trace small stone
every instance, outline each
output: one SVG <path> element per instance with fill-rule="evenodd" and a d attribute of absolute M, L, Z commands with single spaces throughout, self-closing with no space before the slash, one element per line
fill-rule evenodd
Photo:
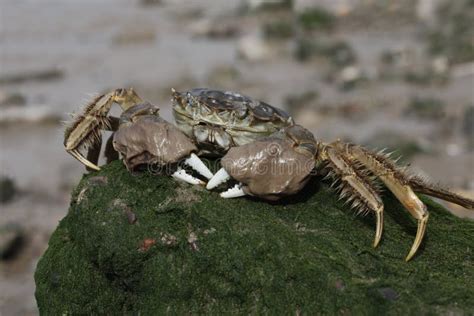
<path fill-rule="evenodd" d="M 205 235 L 208 235 L 213 233 L 216 232 L 216 229 L 212 227 L 209 229 L 207 229 L 203 231 L 204 236 Z"/>
<path fill-rule="evenodd" d="M 405 116 L 411 116 L 415 117 L 419 119 L 426 119 L 437 120 L 443 118 L 446 114 L 445 110 L 446 106 L 441 100 L 433 98 L 414 97 L 410 101 L 404 112 Z"/>
<path fill-rule="evenodd" d="M 155 41 L 156 36 L 154 26 L 148 26 L 140 25 L 140 27 L 134 26 L 129 26 L 125 27 L 119 31 L 113 39 L 113 44 L 118 45 L 131 45 L 149 43 Z"/>
<path fill-rule="evenodd" d="M 199 248 L 197 244 L 197 240 L 198 240 L 197 236 L 194 232 L 190 232 L 189 237 L 188 235 L 188 240 L 187 240 L 190 245 L 192 250 L 194 251 L 198 251 L 199 249 Z"/>
<path fill-rule="evenodd" d="M 258 36 L 254 35 L 249 35 L 240 39 L 238 46 L 238 52 L 239 56 L 246 60 L 253 61 L 261 61 L 266 59 L 270 57 L 271 53 L 270 47 L 266 44 L 264 40 Z"/>
<path fill-rule="evenodd" d="M 338 290 L 343 291 L 345 289 L 345 285 L 343 281 L 341 280 L 336 280 L 334 286 L 335 284 L 335 288 Z"/>
<path fill-rule="evenodd" d="M 89 178 L 88 183 L 91 185 L 104 185 L 108 184 L 108 178 L 105 176 L 96 176 Z"/>
<path fill-rule="evenodd" d="M 137 221 L 138 220 L 136 214 L 130 209 L 126 209 L 125 212 L 126 217 L 127 215 L 127 219 L 129 223 L 130 224 L 135 224 Z"/>
<path fill-rule="evenodd" d="M 1 176 L 0 179 L 0 204 L 2 204 L 10 202 L 14 197 L 17 193 L 17 189 L 13 179 L 10 178 L 5 176 Z"/>
<path fill-rule="evenodd" d="M 169 246 L 173 246 L 177 244 L 177 237 L 173 235 L 166 233 L 162 233 L 161 236 L 161 241 L 164 245 Z"/>
<path fill-rule="evenodd" d="M 138 220 L 137 216 L 136 215 L 130 207 L 123 201 L 119 199 L 116 199 L 112 201 L 112 207 L 114 208 L 118 208 L 122 210 L 124 214 L 127 218 L 129 224 L 135 224 Z"/>
<path fill-rule="evenodd" d="M 139 247 L 139 251 L 142 252 L 147 252 L 155 243 L 156 245 L 156 240 L 151 238 L 147 238 L 142 241 Z"/>
<path fill-rule="evenodd" d="M 0 92 L 0 105 L 1 107 L 8 106 L 24 106 L 26 103 L 26 98 L 23 94 L 19 93 L 6 93 Z"/>
<path fill-rule="evenodd" d="M 15 224 L 8 224 L 0 227 L 0 260 L 7 260 L 12 259 L 22 250 L 25 241 L 25 237 L 23 231 L 19 225 Z"/>
<path fill-rule="evenodd" d="M 398 299 L 399 297 L 399 295 L 394 289 L 390 288 L 386 287 L 388 288 L 382 288 L 378 289 L 379 294 L 384 298 L 387 300 L 392 301 L 394 301 Z"/>
<path fill-rule="evenodd" d="M 238 24 L 231 21 L 219 20 L 202 19 L 190 25 L 190 31 L 194 36 L 199 37 L 204 37 L 212 39 L 226 39 L 235 38 L 240 32 Z"/>

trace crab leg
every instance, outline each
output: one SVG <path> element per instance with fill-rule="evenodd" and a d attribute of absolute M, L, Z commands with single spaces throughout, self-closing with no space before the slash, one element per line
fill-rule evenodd
<path fill-rule="evenodd" d="M 213 178 L 213 174 L 196 154 L 192 153 L 191 153 L 190 157 L 183 162 L 192 168 L 200 174 L 208 179 L 209 179 Z"/>
<path fill-rule="evenodd" d="M 177 171 L 172 174 L 172 177 L 178 180 L 180 180 L 186 182 L 190 184 L 196 185 L 200 185 L 204 186 L 205 184 L 204 182 L 190 175 L 184 170 L 180 168 Z"/>
<path fill-rule="evenodd" d="M 76 115 L 65 130 L 64 143 L 67 152 L 77 159 L 86 166 L 94 170 L 101 170 L 98 166 L 87 159 L 77 150 L 83 145 L 89 147 L 96 143 L 100 135 L 100 130 L 105 129 L 113 129 L 114 125 L 106 116 L 114 103 L 119 104 L 124 111 L 133 105 L 142 101 L 133 89 L 126 90 L 124 89 L 117 89 L 113 91 L 97 97 L 84 108 L 83 113 Z"/>
<path fill-rule="evenodd" d="M 465 207 L 463 208 L 474 210 L 474 201 L 459 195 L 441 187 L 430 183 L 421 178 L 417 177 L 413 177 L 408 180 L 410 185 L 414 191 L 442 199 L 459 205 Z"/>
<path fill-rule="evenodd" d="M 340 199 L 345 198 L 348 202 L 352 202 L 352 207 L 357 208 L 361 212 L 368 210 L 373 211 L 376 216 L 376 232 L 373 246 L 376 247 L 380 242 L 383 230 L 383 203 L 379 195 L 372 186 L 367 176 L 363 172 L 352 167 L 350 163 L 350 159 L 342 152 L 333 147 L 327 146 L 324 150 L 329 171 L 328 176 L 332 176 L 335 180 L 334 184 L 338 184 L 337 189 L 340 193 Z"/>
<path fill-rule="evenodd" d="M 377 175 L 392 192 L 402 204 L 418 222 L 418 226 L 415 239 L 410 251 L 405 260 L 408 261 L 415 255 L 422 241 L 424 236 L 429 215 L 427 208 L 421 200 L 416 195 L 408 184 L 409 182 L 406 176 L 390 161 L 384 156 L 370 152 L 358 146 L 350 145 L 343 146 L 339 142 L 338 146 L 344 148 L 347 154 L 363 164 Z"/>
<path fill-rule="evenodd" d="M 209 190 L 210 190 L 229 180 L 231 178 L 230 176 L 224 168 L 221 168 L 221 169 L 217 171 L 215 175 L 208 181 L 206 188 Z"/>
<path fill-rule="evenodd" d="M 69 150 L 68 152 L 79 161 L 85 165 L 87 167 L 94 170 L 99 171 L 100 169 L 97 165 L 92 163 L 81 155 L 77 150 Z"/>
<path fill-rule="evenodd" d="M 236 184 L 233 188 L 231 188 L 226 191 L 221 193 L 220 196 L 223 198 L 234 198 L 244 196 L 247 194 L 243 190 L 241 182 L 240 184 Z"/>

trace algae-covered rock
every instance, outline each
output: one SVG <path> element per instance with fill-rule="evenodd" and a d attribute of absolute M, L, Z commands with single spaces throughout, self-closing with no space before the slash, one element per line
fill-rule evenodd
<path fill-rule="evenodd" d="M 37 286 L 36 297 L 40 312 L 45 315 L 74 314 L 115 314 L 131 313 L 144 315 L 175 314 L 304 314 L 420 314 L 474 314 L 474 222 L 454 217 L 437 204 L 426 199 L 431 215 L 426 238 L 417 256 L 406 264 L 404 258 L 410 247 L 416 231 L 416 224 L 391 196 L 386 197 L 385 231 L 381 245 L 376 250 L 371 247 L 375 230 L 373 216 L 357 217 L 317 178 L 309 183 L 304 191 L 276 205 L 250 198 L 224 200 L 216 193 L 197 187 L 178 183 L 167 177 L 147 173 L 130 174 L 119 161 L 104 167 L 102 171 L 85 176 L 74 192 L 70 209 L 51 238 L 48 249 L 38 264 L 35 277 Z"/>

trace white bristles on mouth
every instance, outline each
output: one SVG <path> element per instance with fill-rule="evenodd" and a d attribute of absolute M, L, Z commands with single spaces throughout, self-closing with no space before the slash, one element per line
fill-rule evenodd
<path fill-rule="evenodd" d="M 188 174 L 185 170 L 182 169 L 178 169 L 177 171 L 172 174 L 172 177 L 179 180 L 195 185 L 200 185 L 204 186 L 205 184 L 204 182 Z"/>
<path fill-rule="evenodd" d="M 221 193 L 220 196 L 223 198 L 234 198 L 239 197 L 247 195 L 246 194 L 243 190 L 241 186 L 243 185 L 239 183 L 232 188 L 231 188 L 226 191 Z"/>
<path fill-rule="evenodd" d="M 189 158 L 188 158 L 183 162 L 192 168 L 200 174 L 208 179 L 209 179 L 213 178 L 213 174 L 202 161 L 198 156 L 193 153 L 192 153 Z"/>
<path fill-rule="evenodd" d="M 217 171 L 215 175 L 211 178 L 207 184 L 206 188 L 209 190 L 210 190 L 229 180 L 231 178 L 224 168 L 222 168 L 218 171 Z"/>

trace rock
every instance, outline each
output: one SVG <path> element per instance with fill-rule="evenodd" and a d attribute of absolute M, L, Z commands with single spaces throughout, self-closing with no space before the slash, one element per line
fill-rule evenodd
<path fill-rule="evenodd" d="M 190 31 L 193 36 L 200 37 L 204 37 L 212 39 L 228 39 L 235 38 L 240 33 L 239 24 L 233 21 L 219 20 L 214 21 L 206 18 L 195 22 L 190 25 Z"/>
<path fill-rule="evenodd" d="M 435 56 L 446 56 L 451 64 L 455 64 L 468 63 L 474 61 L 474 54 L 473 29 L 472 24 L 474 8 L 474 3 L 470 0 L 459 0 L 457 1 L 442 1 L 436 11 L 437 15 L 436 17 L 437 23 L 428 30 L 426 36 L 429 53 Z"/>
<path fill-rule="evenodd" d="M 382 244 L 375 250 L 371 245 L 375 230 L 373 216 L 357 217 L 316 177 L 303 191 L 287 200 L 271 204 L 254 198 L 222 199 L 217 193 L 190 186 L 179 186 L 171 178 L 143 173 L 131 175 L 120 162 L 114 162 L 85 177 L 74 191 L 70 208 L 49 241 L 49 247 L 39 262 L 35 274 L 37 303 L 41 314 L 141 314 L 145 315 L 176 314 L 293 314 L 298 310 L 301 315 L 314 313 L 335 314 L 341 311 L 351 314 L 443 314 L 455 308 L 462 314 L 474 310 L 474 253 L 472 249 L 474 222 L 457 218 L 429 199 L 423 198 L 431 213 L 427 236 L 418 255 L 408 263 L 403 260 L 415 236 L 416 224 L 390 194 L 385 194 L 385 229 Z M 140 222 L 131 226 L 122 210 L 107 207 L 118 197 L 132 208 Z M 88 179 L 94 176 L 104 176 L 113 180 L 102 186 L 89 186 Z M 185 191 L 200 197 L 192 202 L 176 198 Z M 77 204 L 76 197 L 84 187 L 88 187 L 88 198 Z"/>
<path fill-rule="evenodd" d="M 304 30 L 313 31 L 326 31 L 330 30 L 334 28 L 336 23 L 336 19 L 334 15 L 328 11 L 323 8 L 313 7 L 302 11 L 298 16 L 297 20 L 299 24 Z"/>
<path fill-rule="evenodd" d="M 341 69 L 336 78 L 336 82 L 341 90 L 345 91 L 350 90 L 354 88 L 363 82 L 367 81 L 367 76 L 363 72 L 360 67 L 355 65 L 351 65 Z"/>
<path fill-rule="evenodd" d="M 248 35 L 241 38 L 238 43 L 238 55 L 244 59 L 255 62 L 258 61 L 263 61 L 271 56 L 271 49 L 267 43 L 258 35 Z"/>
<path fill-rule="evenodd" d="M 312 40 L 304 38 L 297 41 L 295 47 L 294 55 L 297 60 L 303 62 L 309 60 L 314 57 L 324 58 L 335 68 L 340 68 L 352 66 L 357 60 L 357 56 L 355 52 L 347 42 L 341 41 L 326 40 L 324 39 Z"/>
<path fill-rule="evenodd" d="M 13 259 L 19 252 L 23 248 L 25 237 L 23 231 L 19 225 L 15 224 L 8 224 L 0 227 L 0 260 L 3 261 Z"/>
<path fill-rule="evenodd" d="M 24 106 L 26 103 L 26 98 L 23 94 L 19 93 L 7 93 L 0 91 L 0 107 L 17 106 Z"/>
<path fill-rule="evenodd" d="M 267 39 L 279 40 L 293 38 L 295 31 L 294 25 L 292 21 L 282 20 L 278 20 L 263 24 L 262 29 L 263 33 Z"/>
<path fill-rule="evenodd" d="M 445 117 L 446 113 L 445 109 L 446 105 L 439 99 L 418 97 L 417 97 L 413 97 L 404 111 L 404 115 L 411 117 L 415 117 L 419 119 L 438 120 Z"/>
<path fill-rule="evenodd" d="M 1 176 L 0 179 L 0 204 L 8 203 L 9 202 L 14 198 L 18 191 L 14 181 L 10 178 L 5 176 Z"/>
<path fill-rule="evenodd" d="M 124 27 L 114 36 L 112 40 L 113 44 L 121 46 L 126 45 L 132 45 L 148 43 L 155 41 L 156 35 L 155 28 L 151 25 L 144 25 L 143 23 L 138 25 L 131 25 Z"/>

